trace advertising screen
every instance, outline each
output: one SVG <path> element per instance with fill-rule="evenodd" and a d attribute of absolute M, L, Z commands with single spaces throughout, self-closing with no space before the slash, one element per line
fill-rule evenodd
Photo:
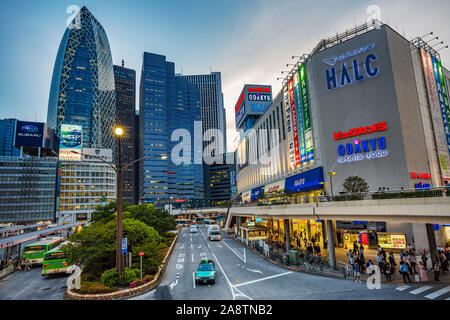
<path fill-rule="evenodd" d="M 299 70 L 300 80 L 301 95 L 303 111 L 303 122 L 305 134 L 305 142 L 307 158 L 308 161 L 312 161 L 314 158 L 314 151 L 312 131 L 311 122 L 308 91 L 308 88 L 305 65 L 302 65 Z"/>
<path fill-rule="evenodd" d="M 399 234 L 381 233 L 377 233 L 378 239 L 378 244 L 381 248 L 392 249 L 405 249 L 406 247 L 406 238 L 405 234 Z"/>
<path fill-rule="evenodd" d="M 81 154 L 72 153 L 71 151 L 82 152 L 82 127 L 78 125 L 61 124 L 60 137 L 60 146 L 59 155 L 60 159 L 65 160 L 76 160 L 81 161 Z"/>
<path fill-rule="evenodd" d="M 295 99 L 293 83 L 293 82 L 292 78 L 289 82 L 288 86 L 289 92 L 289 98 L 291 110 L 292 128 L 293 135 L 294 141 L 295 166 L 299 166 L 301 162 L 300 155 L 300 151 L 299 136 L 298 132 L 297 115 L 297 110 L 298 106 L 296 106 Z"/>
<path fill-rule="evenodd" d="M 16 126 L 15 146 L 20 147 L 20 146 L 27 147 L 43 147 L 44 127 L 45 123 L 35 122 L 17 121 Z"/>
<path fill-rule="evenodd" d="M 294 140 L 292 127 L 291 110 L 290 106 L 289 95 L 287 86 L 286 85 L 283 89 L 283 93 L 285 108 L 285 122 L 288 150 L 288 158 L 289 168 L 291 169 L 295 167 L 295 155 Z"/>

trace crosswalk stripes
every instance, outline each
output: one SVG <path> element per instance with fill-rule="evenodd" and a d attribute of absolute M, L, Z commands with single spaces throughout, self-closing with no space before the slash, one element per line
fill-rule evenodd
<path fill-rule="evenodd" d="M 448 292 L 450 292 L 450 286 L 448 286 L 444 288 L 434 292 L 425 296 L 425 298 L 432 299 L 434 299 L 438 297 L 447 293 Z"/>
<path fill-rule="evenodd" d="M 433 288 L 432 286 L 422 286 L 424 287 L 420 287 L 408 293 L 414 294 L 412 295 L 416 295 L 426 291 Z"/>
<path fill-rule="evenodd" d="M 398 287 L 397 286 L 396 290 L 401 291 L 403 291 L 411 287 L 409 286 L 406 285 Z"/>
<path fill-rule="evenodd" d="M 427 285 L 426 285 L 418 287 L 415 287 L 407 285 L 403 285 L 395 288 L 396 290 L 401 291 L 407 292 L 414 295 L 424 294 L 428 291 L 432 290 L 435 287 Z M 424 296 L 425 298 L 430 299 L 435 299 L 443 296 L 448 293 L 450 293 L 450 286 L 448 286 L 441 289 L 434 291 L 431 292 Z M 450 297 L 449 297 L 444 300 L 450 300 Z"/>

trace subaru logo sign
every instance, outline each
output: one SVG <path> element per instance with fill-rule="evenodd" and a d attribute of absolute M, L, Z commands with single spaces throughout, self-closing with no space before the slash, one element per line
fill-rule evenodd
<path fill-rule="evenodd" d="M 21 130 L 27 133 L 36 133 L 40 130 L 35 126 L 29 125 L 25 125 L 21 127 Z"/>

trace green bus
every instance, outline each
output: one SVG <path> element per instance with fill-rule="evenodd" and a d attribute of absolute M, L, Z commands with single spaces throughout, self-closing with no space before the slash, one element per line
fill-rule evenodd
<path fill-rule="evenodd" d="M 45 253 L 43 262 L 42 267 L 42 277 L 49 274 L 62 273 L 67 273 L 71 274 L 73 272 L 75 265 L 69 265 L 68 260 L 70 256 L 62 251 L 61 247 L 69 242 L 64 242 L 60 247 L 56 248 Z"/>
<path fill-rule="evenodd" d="M 28 258 L 30 264 L 38 263 L 42 263 L 44 258 L 44 254 L 49 251 L 59 246 L 63 241 L 63 237 L 54 237 L 52 238 L 46 238 L 34 243 L 24 246 L 23 251 L 23 257 L 22 262 L 24 265 Z"/>

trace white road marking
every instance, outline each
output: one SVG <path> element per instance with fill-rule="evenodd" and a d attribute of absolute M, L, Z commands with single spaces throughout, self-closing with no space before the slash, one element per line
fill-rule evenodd
<path fill-rule="evenodd" d="M 195 281 L 195 272 L 193 272 L 193 288 L 195 289 L 196 288 Z"/>
<path fill-rule="evenodd" d="M 423 292 L 428 290 L 434 287 L 430 286 L 422 286 L 424 287 L 419 287 L 419 288 L 409 292 L 411 294 L 416 295 Z"/>
<path fill-rule="evenodd" d="M 224 242 L 225 245 L 240 259 L 245 263 L 246 263 L 245 247 L 244 249 L 244 253 L 243 257 L 242 257 L 232 248 L 227 244 Z"/>
<path fill-rule="evenodd" d="M 238 287 L 241 286 L 255 283 L 278 277 L 293 273 L 294 272 L 290 271 L 284 273 L 271 276 L 270 276 L 263 278 L 246 282 L 245 283 L 241 283 L 233 285 L 234 287 Z"/>
<path fill-rule="evenodd" d="M 397 286 L 396 290 L 401 291 L 403 291 L 411 287 L 409 286 L 406 285 L 398 287 Z"/>
<path fill-rule="evenodd" d="M 179 249 L 181 250 L 184 249 L 184 243 Z"/>
<path fill-rule="evenodd" d="M 218 243 L 216 243 L 216 246 L 220 248 L 222 248 L 222 245 Z"/>
<path fill-rule="evenodd" d="M 192 252 L 191 257 L 191 261 L 194 262 L 194 256 Z"/>
<path fill-rule="evenodd" d="M 175 287 L 178 283 L 178 279 L 175 280 L 177 281 L 175 281 L 170 284 L 170 288 L 172 291 L 174 286 Z"/>
<path fill-rule="evenodd" d="M 246 268 L 247 270 L 252 272 L 259 273 L 263 274 L 264 273 L 259 270 L 254 269 Z"/>
<path fill-rule="evenodd" d="M 450 286 L 448 286 L 444 288 L 434 292 L 425 296 L 425 298 L 432 299 L 434 299 L 438 297 L 447 293 L 448 292 L 450 292 Z"/>
<path fill-rule="evenodd" d="M 191 242 L 191 250 L 193 250 L 193 246 Z"/>
<path fill-rule="evenodd" d="M 201 247 L 201 245 L 200 245 L 196 248 L 200 249 Z"/>

